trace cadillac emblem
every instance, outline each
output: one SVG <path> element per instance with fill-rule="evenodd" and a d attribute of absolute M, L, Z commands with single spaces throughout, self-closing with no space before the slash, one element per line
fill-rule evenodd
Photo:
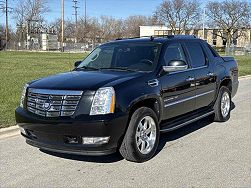
<path fill-rule="evenodd" d="M 44 110 L 49 110 L 51 106 L 51 101 L 50 100 L 46 100 L 43 104 L 43 106 L 42 106 Z"/>

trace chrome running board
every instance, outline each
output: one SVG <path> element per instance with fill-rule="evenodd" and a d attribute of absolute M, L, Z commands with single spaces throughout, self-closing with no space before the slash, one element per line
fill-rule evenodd
<path fill-rule="evenodd" d="M 169 132 L 175 130 L 191 123 L 199 120 L 203 118 L 213 114 L 214 112 L 215 111 L 212 111 L 208 112 L 204 114 L 192 119 L 185 122 L 177 125 L 173 127 L 168 128 L 167 127 L 166 130 L 164 126 L 162 130 L 161 128 L 160 130 L 161 133 L 165 132 Z"/>

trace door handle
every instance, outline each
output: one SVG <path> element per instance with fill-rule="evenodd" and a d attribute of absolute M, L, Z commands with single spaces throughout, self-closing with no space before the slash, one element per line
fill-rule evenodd
<path fill-rule="evenodd" d="M 190 77 L 185 80 L 187 81 L 194 81 L 196 79 L 194 77 Z"/>
<path fill-rule="evenodd" d="M 214 76 L 214 73 L 210 72 L 206 75 L 209 76 Z"/>

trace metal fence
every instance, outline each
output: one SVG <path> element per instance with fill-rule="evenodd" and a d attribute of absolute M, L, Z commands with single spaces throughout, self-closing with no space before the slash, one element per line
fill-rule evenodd
<path fill-rule="evenodd" d="M 25 42 L 20 43 L 22 42 L 9 41 L 7 47 L 8 45 L 8 50 L 18 50 L 37 51 L 62 51 L 62 47 L 60 42 L 57 42 L 52 45 L 48 45 L 45 49 L 41 42 L 34 41 L 29 43 Z M 67 52 L 76 52 L 74 53 L 81 52 L 89 52 L 101 44 L 102 43 L 78 43 L 66 42 L 68 43 L 64 43 L 64 51 Z M 229 55 L 229 56 L 238 55 L 251 55 L 251 43 L 242 47 L 230 46 L 229 48 L 223 47 L 216 47 L 215 49 L 222 54 Z M 4 49 L 5 45 L 2 45 L 2 49 Z M 1 43 L 5 44 L 3 41 Z"/>
<path fill-rule="evenodd" d="M 17 50 L 26 51 L 24 50 L 31 51 L 62 51 L 62 47 L 61 43 L 59 42 L 53 45 L 48 45 L 46 48 L 39 43 L 35 42 L 31 43 L 24 42 L 20 43 L 22 42 L 9 41 L 7 46 L 8 48 L 8 50 L 14 50 L 19 51 Z M 64 43 L 64 47 L 63 50 L 66 52 L 76 52 L 74 53 L 81 52 L 91 51 L 95 48 L 101 44 L 99 43 L 92 44 L 86 43 Z M 5 48 L 5 45 L 4 44 L 2 50 L 6 49 Z"/>
<path fill-rule="evenodd" d="M 238 47 L 232 46 L 228 48 L 225 48 L 225 54 L 228 55 L 251 55 L 251 44 L 249 44 L 243 47 Z"/>

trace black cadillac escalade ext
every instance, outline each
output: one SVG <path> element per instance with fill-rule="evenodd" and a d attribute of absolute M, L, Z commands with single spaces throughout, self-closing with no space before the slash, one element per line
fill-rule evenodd
<path fill-rule="evenodd" d="M 104 44 L 98 47 L 83 60 L 76 62 L 74 70 L 70 72 L 55 75 L 32 81 L 25 85 L 22 94 L 20 107 L 16 108 L 16 120 L 27 143 L 33 146 L 47 150 L 72 154 L 95 155 L 104 155 L 119 151 L 124 158 L 131 161 L 142 162 L 151 158 L 157 150 L 160 133 L 174 130 L 209 115 L 213 116 L 215 121 L 223 122 L 229 120 L 231 108 L 231 99 L 236 94 L 238 86 L 238 69 L 236 61 L 231 57 L 221 57 L 204 41 L 191 36 L 178 36 L 152 37 L 129 39 L 121 39 Z"/>

